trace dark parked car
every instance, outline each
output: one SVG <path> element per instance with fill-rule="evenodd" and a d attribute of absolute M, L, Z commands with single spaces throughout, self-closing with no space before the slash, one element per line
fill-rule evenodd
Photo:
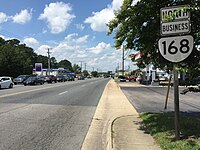
<path fill-rule="evenodd" d="M 45 76 L 45 82 L 50 83 L 54 83 L 52 82 L 56 83 L 57 82 L 57 78 L 53 75 L 47 75 L 49 76 Z"/>
<path fill-rule="evenodd" d="M 83 75 L 79 75 L 81 76 L 78 76 L 78 80 L 85 80 L 85 77 Z"/>
<path fill-rule="evenodd" d="M 73 76 L 71 75 L 64 75 L 66 81 L 74 81 L 75 80 Z"/>
<path fill-rule="evenodd" d="M 56 78 L 58 82 L 62 82 L 66 81 L 64 76 L 63 75 L 60 75 L 56 76 Z"/>
<path fill-rule="evenodd" d="M 23 82 L 24 86 L 29 85 L 35 85 L 40 84 L 40 85 L 44 84 L 44 80 L 42 78 L 38 77 L 30 77 Z"/>
<path fill-rule="evenodd" d="M 14 84 L 16 85 L 21 83 L 22 85 L 24 81 L 30 77 L 30 75 L 19 75 L 18 77 L 13 79 Z"/>

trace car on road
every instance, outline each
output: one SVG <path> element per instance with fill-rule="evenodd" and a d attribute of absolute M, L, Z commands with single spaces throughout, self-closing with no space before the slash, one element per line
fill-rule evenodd
<path fill-rule="evenodd" d="M 83 75 L 79 75 L 77 76 L 78 80 L 85 80 L 85 77 Z"/>
<path fill-rule="evenodd" d="M 75 81 L 74 77 L 71 75 L 64 75 L 66 81 Z"/>
<path fill-rule="evenodd" d="M 40 85 L 44 84 L 44 80 L 42 78 L 33 76 L 31 77 L 30 77 L 23 82 L 24 86 L 29 85 L 35 85 L 40 84 Z"/>
<path fill-rule="evenodd" d="M 19 84 L 23 84 L 24 81 L 30 77 L 30 75 L 19 75 L 18 77 L 13 79 L 13 81 L 15 85 Z"/>
<path fill-rule="evenodd" d="M 48 75 L 44 77 L 45 82 L 50 83 L 54 83 L 52 82 L 56 83 L 57 82 L 57 78 L 53 75 Z"/>
<path fill-rule="evenodd" d="M 13 82 L 11 77 L 2 76 L 4 77 L 0 77 L 0 89 L 5 88 L 13 88 L 14 83 Z"/>
<path fill-rule="evenodd" d="M 136 80 L 137 82 L 141 82 L 143 80 L 141 76 L 137 76 Z"/>
<path fill-rule="evenodd" d="M 64 76 L 62 75 L 57 75 L 56 78 L 58 82 L 62 82 L 66 81 Z"/>
<path fill-rule="evenodd" d="M 119 81 L 122 82 L 126 82 L 126 77 L 122 75 L 121 75 L 119 76 L 118 77 Z"/>
<path fill-rule="evenodd" d="M 132 75 L 133 76 L 130 76 L 126 78 L 129 82 L 134 81 L 136 81 L 136 77 Z"/>

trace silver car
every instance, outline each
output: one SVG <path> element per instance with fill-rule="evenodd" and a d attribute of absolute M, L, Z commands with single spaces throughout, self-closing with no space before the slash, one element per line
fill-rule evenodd
<path fill-rule="evenodd" d="M 0 77 L 0 89 L 5 88 L 13 88 L 14 83 L 13 82 L 11 77 L 2 76 L 4 77 Z"/>

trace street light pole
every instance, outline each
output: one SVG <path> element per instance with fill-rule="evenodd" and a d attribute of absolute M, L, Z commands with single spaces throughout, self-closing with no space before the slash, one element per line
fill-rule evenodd
<path fill-rule="evenodd" d="M 86 67 L 87 63 L 83 63 L 85 64 L 85 69 L 86 71 Z"/>

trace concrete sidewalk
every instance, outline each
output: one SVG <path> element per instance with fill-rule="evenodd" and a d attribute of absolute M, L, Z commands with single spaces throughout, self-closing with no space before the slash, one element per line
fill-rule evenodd
<path fill-rule="evenodd" d="M 110 80 L 105 89 L 99 103 L 94 116 L 90 127 L 82 147 L 82 150 L 140 150 L 160 150 L 159 146 L 155 144 L 154 139 L 146 132 L 141 123 L 141 118 L 140 120 L 139 115 L 123 93 L 118 85 L 114 80 Z M 139 86 L 136 82 L 134 86 Z"/>

